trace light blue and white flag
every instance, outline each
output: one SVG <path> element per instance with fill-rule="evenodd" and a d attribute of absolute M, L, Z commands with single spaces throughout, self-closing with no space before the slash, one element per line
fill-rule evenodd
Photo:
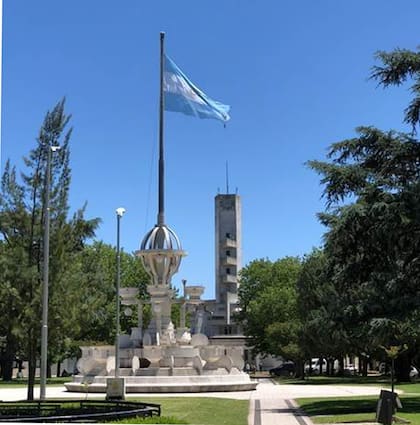
<path fill-rule="evenodd" d="M 165 110 L 179 112 L 201 118 L 212 118 L 227 122 L 230 118 L 229 114 L 230 106 L 221 103 L 210 98 L 191 82 L 188 78 L 169 57 L 165 55 L 164 62 L 163 90 L 165 94 Z"/>

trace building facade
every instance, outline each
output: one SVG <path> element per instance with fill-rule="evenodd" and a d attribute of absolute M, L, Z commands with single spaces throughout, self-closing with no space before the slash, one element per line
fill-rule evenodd
<path fill-rule="evenodd" d="M 234 322 L 232 317 L 237 306 L 238 300 L 238 274 L 242 266 L 242 221 L 241 200 L 239 195 L 235 194 L 220 194 L 215 197 L 215 292 L 216 300 L 206 301 L 206 310 L 211 313 L 208 322 L 207 331 L 210 336 L 242 335 L 240 328 Z"/>

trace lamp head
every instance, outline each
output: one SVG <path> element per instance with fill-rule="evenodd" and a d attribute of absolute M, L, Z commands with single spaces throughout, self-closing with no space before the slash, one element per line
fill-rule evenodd
<path fill-rule="evenodd" d="M 116 209 L 116 212 L 117 216 L 122 217 L 126 211 L 125 208 L 121 207 L 120 207 Z"/>

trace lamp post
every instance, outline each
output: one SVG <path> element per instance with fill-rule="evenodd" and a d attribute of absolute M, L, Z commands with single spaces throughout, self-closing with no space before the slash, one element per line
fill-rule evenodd
<path fill-rule="evenodd" d="M 126 210 L 121 207 L 116 209 L 117 221 L 117 263 L 116 286 L 116 328 L 115 351 L 115 378 L 119 377 L 120 358 L 119 353 L 120 326 L 120 277 L 121 273 L 120 266 L 120 221 Z"/>
<path fill-rule="evenodd" d="M 186 279 L 182 279 L 183 291 L 183 298 L 181 306 L 180 324 L 180 328 L 184 331 L 186 326 L 186 286 L 187 281 Z"/>
<path fill-rule="evenodd" d="M 47 363 L 48 337 L 48 301 L 49 279 L 49 241 L 50 219 L 50 192 L 51 170 L 51 160 L 52 152 L 55 152 L 61 148 L 58 146 L 47 146 L 47 159 L 45 181 L 45 195 L 44 218 L 44 229 L 43 252 L 43 273 L 42 296 L 42 317 L 41 340 L 41 352 L 40 375 L 40 399 L 44 400 L 46 396 Z"/>

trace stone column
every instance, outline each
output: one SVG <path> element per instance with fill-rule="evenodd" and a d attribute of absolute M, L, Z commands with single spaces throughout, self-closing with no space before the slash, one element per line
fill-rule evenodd
<path fill-rule="evenodd" d="M 153 307 L 155 313 L 156 323 L 156 345 L 160 345 L 160 341 L 162 333 L 162 313 L 160 304 L 156 303 Z"/>

